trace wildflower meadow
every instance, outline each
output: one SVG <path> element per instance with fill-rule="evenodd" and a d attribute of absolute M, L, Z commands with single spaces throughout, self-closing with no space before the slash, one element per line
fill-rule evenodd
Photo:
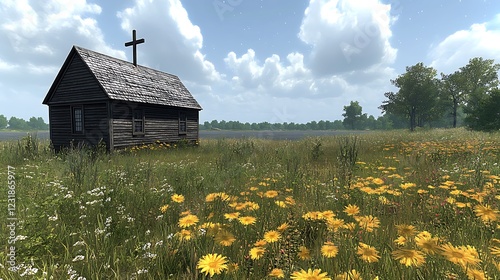
<path fill-rule="evenodd" d="M 367 279 L 500 279 L 500 134 L 473 132 L 462 129 L 377 132 L 291 141 L 252 139 L 201 139 L 198 145 L 156 143 L 108 153 L 99 148 L 73 148 L 55 154 L 46 142 L 32 136 L 13 142 L 0 142 L 0 228 L 0 279 Z"/>

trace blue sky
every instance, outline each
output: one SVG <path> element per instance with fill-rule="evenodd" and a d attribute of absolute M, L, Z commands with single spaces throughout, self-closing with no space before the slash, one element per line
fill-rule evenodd
<path fill-rule="evenodd" d="M 88 0 L 2 0 L 0 7 L 0 114 L 25 118 L 41 116 L 48 121 L 48 108 L 41 103 L 72 46 L 77 45 L 130 61 L 132 60 L 132 50 L 123 44 L 131 39 L 131 30 L 136 28 L 138 38 L 144 38 L 147 42 L 138 46 L 138 63 L 179 76 L 204 109 L 200 115 L 201 122 L 217 119 L 257 122 L 265 121 L 303 123 L 314 120 L 331 120 L 342 119 L 342 108 L 352 100 L 359 101 L 364 113 L 378 117 L 381 113 L 378 108 L 384 99 L 384 92 L 393 90 L 390 80 L 405 72 L 405 67 L 421 62 L 437 69 L 438 73 L 450 73 L 467 64 L 470 58 L 480 56 L 500 62 L 500 0 L 295 0 L 205 0 L 199 1 L 177 0 L 130 0 L 110 1 Z"/>

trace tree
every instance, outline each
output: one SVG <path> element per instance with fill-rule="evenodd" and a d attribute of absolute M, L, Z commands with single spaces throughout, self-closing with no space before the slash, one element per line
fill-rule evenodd
<path fill-rule="evenodd" d="M 362 114 L 362 108 L 359 104 L 358 101 L 351 101 L 349 106 L 344 106 L 344 112 L 342 115 L 344 118 L 343 122 L 345 127 L 347 128 L 348 127 L 353 130 L 356 128 L 356 124 L 360 122 Z"/>
<path fill-rule="evenodd" d="M 47 125 L 41 117 L 35 118 L 36 117 L 31 117 L 27 123 L 26 123 L 30 129 L 35 130 L 44 130 L 48 129 L 48 127 Z"/>
<path fill-rule="evenodd" d="M 7 119 L 4 115 L 0 115 L 0 129 L 2 129 L 6 128 L 8 124 L 8 120 Z"/>
<path fill-rule="evenodd" d="M 469 118 L 468 122 L 471 126 L 471 128 L 476 130 L 491 131 L 500 130 L 500 89 L 493 89 L 490 93 L 481 98 L 469 112 L 468 118 Z"/>
<path fill-rule="evenodd" d="M 434 68 L 424 66 L 422 62 L 406 68 L 406 73 L 398 76 L 395 80 L 391 80 L 392 84 L 399 88 L 399 92 L 387 92 L 383 95 L 387 98 L 379 108 L 388 113 L 405 117 L 409 119 L 409 127 L 412 132 L 416 126 L 423 126 L 424 123 L 432 120 L 438 117 L 440 113 L 438 109 L 439 101 L 438 81 L 436 77 L 437 73 Z"/>
<path fill-rule="evenodd" d="M 493 59 L 484 59 L 479 57 L 471 59 L 468 64 L 460 69 L 463 76 L 463 82 L 462 89 L 466 97 L 464 112 L 467 114 L 465 121 L 468 126 L 473 129 L 479 129 L 483 123 L 495 120 L 488 120 L 494 117 L 494 115 L 488 116 L 481 114 L 481 109 L 489 103 L 492 102 L 491 95 L 493 91 L 497 89 L 499 84 L 498 73 L 500 69 L 500 65 L 495 63 Z M 482 118 L 486 118 L 487 120 L 483 120 Z"/>
<path fill-rule="evenodd" d="M 441 74 L 442 79 L 441 87 L 442 93 L 448 104 L 451 109 L 451 113 L 453 120 L 453 128 L 457 128 L 457 121 L 458 111 L 459 107 L 465 103 L 466 93 L 464 88 L 465 82 L 464 75 L 461 71 L 457 71 L 449 75 Z"/>
<path fill-rule="evenodd" d="M 18 118 L 14 117 L 11 117 L 9 120 L 9 129 L 22 130 L 24 130 L 28 128 L 28 127 L 25 120 L 23 119 Z"/>

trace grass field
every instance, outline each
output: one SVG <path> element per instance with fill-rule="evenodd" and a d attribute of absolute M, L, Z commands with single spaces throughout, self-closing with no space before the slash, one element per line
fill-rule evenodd
<path fill-rule="evenodd" d="M 51 153 L 47 142 L 28 138 L 14 142 L 0 142 L 1 181 L 0 208 L 1 234 L 0 279 L 343 279 L 500 279 L 500 192 L 500 134 L 486 134 L 457 129 L 410 132 L 396 131 L 349 136 L 307 138 L 299 141 L 276 141 L 257 139 L 203 139 L 196 148 L 159 144 L 108 154 L 95 150 L 76 149 L 57 154 Z"/>

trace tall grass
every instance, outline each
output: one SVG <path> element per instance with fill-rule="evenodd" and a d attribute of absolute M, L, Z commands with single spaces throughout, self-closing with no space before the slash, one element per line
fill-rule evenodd
<path fill-rule="evenodd" d="M 7 222 L 1 222 L 1 228 L 0 279 L 38 278 L 56 279 L 209 279 L 197 266 L 201 258 L 209 254 L 218 254 L 227 258 L 227 268 L 212 278 L 229 279 L 269 279 L 272 269 L 280 269 L 286 279 L 301 269 L 320 269 L 332 278 L 349 279 L 342 273 L 358 273 L 364 279 L 465 279 L 485 273 L 491 279 L 500 279 L 499 180 L 500 135 L 479 133 L 457 129 L 414 132 L 399 131 L 350 136 L 311 138 L 299 141 L 276 141 L 253 139 L 202 140 L 199 146 L 182 148 L 161 144 L 134 148 L 110 154 L 76 146 L 57 154 L 51 152 L 49 145 L 34 138 L 0 143 L 1 178 L 7 178 L 7 164 L 16 168 L 16 258 L 14 268 L 7 263 L 9 250 Z M 423 252 L 425 263 L 405 266 L 392 254 L 401 249 L 424 251 L 415 242 L 415 235 L 425 231 L 438 238 L 436 253 Z M 480 261 L 473 265 L 459 265 L 449 260 L 444 253 L 448 242 L 454 246 L 471 246 L 468 252 Z M 361 243 L 372 246 L 378 251 L 379 259 L 367 263 L 357 251 Z M 332 242 L 340 250 L 333 259 L 324 256 L 321 249 L 325 242 Z M 0 194 L 0 221 L 7 221 L 7 194 Z M 271 230 L 281 233 L 277 241 L 257 244 Z M 200 220 L 187 225 L 179 221 L 190 214 Z M 348 205 L 359 206 L 359 213 L 350 215 L 344 211 Z M 244 225 L 238 217 L 256 217 L 255 224 Z M 264 248 L 264 254 L 260 257 L 250 254 L 255 247 Z M 413 232 L 402 236 L 401 225 L 414 227 Z M 491 219 L 485 218 L 479 207 L 489 207 Z"/>

